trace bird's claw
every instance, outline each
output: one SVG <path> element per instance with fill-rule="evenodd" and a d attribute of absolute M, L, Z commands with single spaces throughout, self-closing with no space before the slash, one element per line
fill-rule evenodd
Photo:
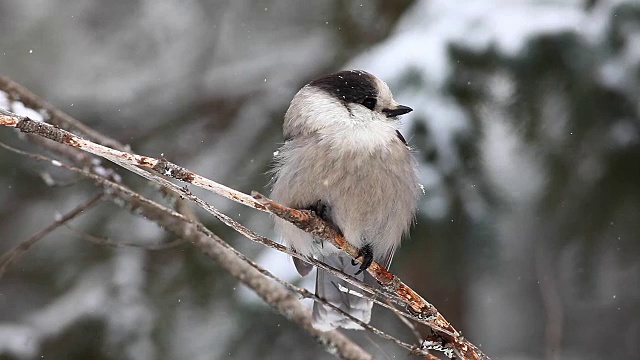
<path fill-rule="evenodd" d="M 362 256 L 361 266 L 360 264 L 359 270 L 354 275 L 358 275 L 363 272 L 369 268 L 373 261 L 373 252 L 370 244 L 367 244 L 359 249 L 358 255 L 355 259 L 360 259 Z M 351 262 L 353 266 L 357 265 L 357 261 L 352 259 Z"/>
<path fill-rule="evenodd" d="M 322 219 L 327 222 L 332 223 L 330 214 L 330 210 L 329 206 L 320 200 L 318 200 L 307 208 L 309 210 L 313 211 L 316 215 Z"/>

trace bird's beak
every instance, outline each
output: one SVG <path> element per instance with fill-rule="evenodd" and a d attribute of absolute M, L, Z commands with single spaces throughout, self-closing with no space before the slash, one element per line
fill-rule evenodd
<path fill-rule="evenodd" d="M 401 115 L 406 114 L 412 111 L 413 111 L 413 109 L 407 106 L 402 105 L 398 105 L 394 108 L 390 108 L 384 109 L 381 111 L 387 115 L 387 117 L 395 117 Z"/>

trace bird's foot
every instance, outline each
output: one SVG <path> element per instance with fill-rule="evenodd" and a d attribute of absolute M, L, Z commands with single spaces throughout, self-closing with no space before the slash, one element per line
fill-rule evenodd
<path fill-rule="evenodd" d="M 331 207 L 325 203 L 321 200 L 317 200 L 316 202 L 306 207 L 305 209 L 313 212 L 317 216 L 333 227 L 341 233 L 341 231 L 338 226 L 334 224 L 331 218 Z M 320 238 L 314 237 L 314 241 L 320 244 L 321 247 L 324 248 L 324 241 Z"/>
<path fill-rule="evenodd" d="M 373 260 L 373 252 L 372 248 L 370 244 L 367 244 L 359 249 L 358 255 L 356 259 L 362 258 L 359 269 L 354 275 L 358 275 L 368 269 L 368 267 L 372 264 Z M 350 260 L 353 266 L 357 265 L 357 260 Z"/>
<path fill-rule="evenodd" d="M 311 211 L 312 211 L 319 217 L 325 221 L 330 223 L 333 224 L 331 220 L 330 207 L 320 200 L 319 200 L 306 208 Z"/>

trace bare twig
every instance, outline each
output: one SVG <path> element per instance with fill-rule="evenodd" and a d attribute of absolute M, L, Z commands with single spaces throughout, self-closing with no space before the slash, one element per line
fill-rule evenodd
<path fill-rule="evenodd" d="M 414 323 L 410 322 L 406 317 L 402 316 L 400 312 L 398 311 L 393 311 L 394 313 L 403 324 L 407 326 L 414 336 L 418 342 L 422 341 L 422 337 Z M 389 301 L 385 299 L 385 302 L 391 307 L 393 307 L 393 304 Z"/>
<path fill-rule="evenodd" d="M 535 259 L 535 266 L 539 289 L 546 315 L 545 330 L 544 328 L 546 348 L 545 346 L 546 359 L 553 360 L 559 359 L 562 347 L 563 324 L 562 299 L 557 281 L 557 274 L 555 274 L 555 269 L 554 256 L 546 253 L 546 249 L 544 245 L 539 245 L 534 253 Z"/>
<path fill-rule="evenodd" d="M 112 241 L 84 232 L 69 225 L 65 223 L 65 227 L 71 231 L 79 235 L 83 239 L 87 241 L 95 244 L 109 247 L 114 248 L 129 247 L 140 248 L 147 250 L 154 251 L 164 250 L 174 248 L 187 242 L 187 240 L 183 239 L 176 239 L 166 243 L 156 244 L 145 244 L 131 243 Z"/>
<path fill-rule="evenodd" d="M 0 279 L 1 279 L 10 266 L 35 244 L 40 240 L 53 231 L 76 217 L 93 206 L 105 196 L 101 193 L 100 193 L 63 215 L 48 226 L 31 237 L 5 253 L 0 258 Z"/>

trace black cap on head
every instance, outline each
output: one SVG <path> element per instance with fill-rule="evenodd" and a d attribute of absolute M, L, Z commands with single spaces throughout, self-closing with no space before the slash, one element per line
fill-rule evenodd
<path fill-rule="evenodd" d="M 313 86 L 326 92 L 338 99 L 347 103 L 361 103 L 367 98 L 376 98 L 378 94 L 376 82 L 376 78 L 372 75 L 364 71 L 358 70 L 348 70 L 322 76 L 310 82 L 308 86 Z"/>

